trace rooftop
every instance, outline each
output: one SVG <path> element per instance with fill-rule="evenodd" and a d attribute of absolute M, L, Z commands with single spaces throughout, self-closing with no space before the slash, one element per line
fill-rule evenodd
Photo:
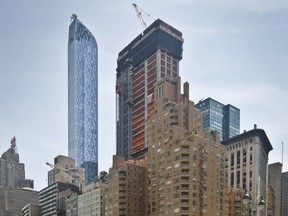
<path fill-rule="evenodd" d="M 258 136 L 260 138 L 261 144 L 267 155 L 273 148 L 264 130 L 262 129 L 257 129 L 256 125 L 255 127 L 254 125 L 254 129 L 243 133 L 226 140 L 221 143 L 226 146 L 227 146 L 243 140 L 254 136 Z"/>

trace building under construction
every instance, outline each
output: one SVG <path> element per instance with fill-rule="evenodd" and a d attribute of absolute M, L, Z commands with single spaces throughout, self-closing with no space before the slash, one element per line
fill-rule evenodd
<path fill-rule="evenodd" d="M 164 22 L 158 19 L 147 28 L 126 47 L 119 53 L 117 64 L 116 97 L 117 109 L 116 119 L 117 123 L 117 155 L 123 156 L 127 159 L 136 158 L 144 158 L 147 151 L 147 123 L 154 108 L 154 100 L 153 95 L 156 82 L 165 77 L 167 79 L 175 82 L 179 74 L 179 62 L 182 58 L 182 48 L 183 42 L 182 33 Z"/>

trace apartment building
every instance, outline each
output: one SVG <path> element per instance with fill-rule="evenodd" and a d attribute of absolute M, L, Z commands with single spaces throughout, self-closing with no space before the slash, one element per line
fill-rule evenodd
<path fill-rule="evenodd" d="M 113 164 L 112 168 L 110 168 L 108 176 L 108 185 L 106 190 L 105 199 L 105 216 L 146 216 L 146 183 L 146 160 L 136 161 L 130 160 L 125 162 L 125 158 L 120 156 L 113 156 Z"/>
<path fill-rule="evenodd" d="M 183 87 L 184 93 L 180 92 L 180 80 L 179 76 L 176 82 L 168 79 L 163 79 L 156 83 L 154 95 L 155 107 L 148 124 L 148 175 L 149 183 L 148 188 L 147 215 L 155 216 L 162 215 L 189 215 L 193 216 L 204 215 L 226 215 L 227 209 L 224 202 L 225 196 L 224 154 L 225 148 L 221 145 L 218 132 L 203 132 L 202 127 L 202 116 L 199 110 L 194 108 L 194 103 L 189 100 L 189 84 L 186 82 Z"/>
<path fill-rule="evenodd" d="M 104 216 L 105 212 L 105 192 L 107 188 L 107 184 L 99 181 L 98 182 L 94 182 L 89 184 L 90 185 L 83 186 L 82 193 L 82 194 L 78 196 L 78 215 L 85 216 Z"/>

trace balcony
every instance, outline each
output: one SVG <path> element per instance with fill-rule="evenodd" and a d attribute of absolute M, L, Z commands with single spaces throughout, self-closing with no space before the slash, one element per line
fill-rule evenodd
<path fill-rule="evenodd" d="M 189 210 L 181 210 L 181 214 L 179 215 L 184 216 L 188 216 L 189 214 Z"/>
<path fill-rule="evenodd" d="M 125 216 L 126 214 L 126 212 L 124 211 L 119 211 L 119 216 Z"/>
<path fill-rule="evenodd" d="M 124 180 L 120 180 L 119 183 L 120 186 L 125 186 L 126 185 L 126 181 Z"/>
<path fill-rule="evenodd" d="M 189 161 L 189 156 L 182 156 L 181 159 L 183 161 Z"/>
<path fill-rule="evenodd" d="M 183 176 L 189 176 L 189 171 L 182 171 L 181 174 Z"/>
<path fill-rule="evenodd" d="M 184 191 L 188 190 L 189 192 L 189 187 L 185 186 L 183 186 L 182 185 L 181 190 Z"/>
<path fill-rule="evenodd" d="M 120 192 L 119 195 L 119 197 L 126 197 L 126 193 L 122 192 Z"/>
<path fill-rule="evenodd" d="M 119 205 L 119 210 L 125 210 L 126 209 L 126 205 Z"/>
<path fill-rule="evenodd" d="M 182 181 L 181 182 L 181 186 L 184 187 L 189 187 L 189 181 L 185 180 L 184 180 Z"/>
<path fill-rule="evenodd" d="M 126 190 L 126 188 L 122 186 L 120 187 L 119 188 L 119 193 L 120 191 L 119 195 L 121 192 L 125 192 Z"/>
<path fill-rule="evenodd" d="M 185 148 L 182 148 L 181 151 L 181 153 L 189 153 L 189 149 Z"/>
<path fill-rule="evenodd" d="M 190 167 L 189 164 L 184 163 L 180 165 L 182 166 L 180 167 L 185 168 L 189 168 Z"/>
<path fill-rule="evenodd" d="M 181 206 L 189 206 L 189 202 L 185 201 L 186 202 L 181 202 Z"/>
<path fill-rule="evenodd" d="M 189 199 L 189 193 L 183 193 L 185 194 L 181 194 L 181 199 Z"/>

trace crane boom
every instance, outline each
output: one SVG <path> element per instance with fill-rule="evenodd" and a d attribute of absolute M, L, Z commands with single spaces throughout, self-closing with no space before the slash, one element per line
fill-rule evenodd
<path fill-rule="evenodd" d="M 147 25 L 142 15 L 141 9 L 134 3 L 132 4 L 135 9 L 137 16 L 138 17 L 143 28 L 146 29 L 147 27 Z"/>
<path fill-rule="evenodd" d="M 70 173 L 70 171 L 66 169 L 59 167 L 55 165 L 53 165 L 48 162 L 46 162 L 46 165 L 50 166 L 52 169 L 57 169 L 61 171 L 63 171 L 67 173 Z"/>
<path fill-rule="evenodd" d="M 53 169 L 58 170 L 59 170 L 60 173 L 63 173 L 67 176 L 66 177 L 70 179 L 72 183 L 76 183 L 82 185 L 84 185 L 84 182 L 80 181 L 80 177 L 78 173 L 77 174 L 77 170 L 76 173 L 74 169 L 69 169 L 60 167 L 56 165 L 54 165 L 48 162 L 46 162 L 46 166 L 47 165 Z"/>

